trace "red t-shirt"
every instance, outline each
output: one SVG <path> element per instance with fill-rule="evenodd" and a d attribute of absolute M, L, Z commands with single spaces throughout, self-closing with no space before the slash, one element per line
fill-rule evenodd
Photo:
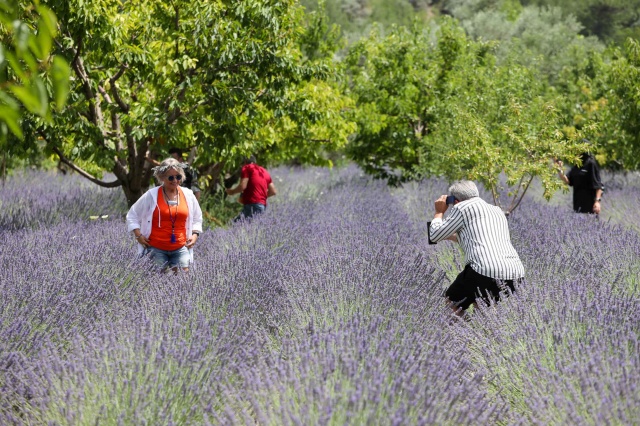
<path fill-rule="evenodd" d="M 242 204 L 262 204 L 266 206 L 267 202 L 267 197 L 268 185 L 273 182 L 270 176 L 266 169 L 256 164 L 248 164 L 243 166 L 241 172 L 241 179 L 249 178 L 246 189 L 242 193 Z"/>

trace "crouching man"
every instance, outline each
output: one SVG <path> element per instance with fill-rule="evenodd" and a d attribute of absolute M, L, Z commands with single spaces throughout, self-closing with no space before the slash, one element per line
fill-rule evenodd
<path fill-rule="evenodd" d="M 474 181 L 457 181 L 449 187 L 449 195 L 443 195 L 435 201 L 435 215 L 429 227 L 429 238 L 432 243 L 447 239 L 459 242 L 465 255 L 465 267 L 445 292 L 449 305 L 457 315 L 462 315 L 466 309 L 480 297 L 488 303 L 490 298 L 499 300 L 500 292 L 509 289 L 515 291 L 514 283 L 520 284 L 524 276 L 524 267 L 516 251 L 511 243 L 507 219 L 501 208 L 487 203 L 479 197 L 479 193 Z M 451 204 L 451 210 L 446 220 L 443 219 L 444 214 Z"/>

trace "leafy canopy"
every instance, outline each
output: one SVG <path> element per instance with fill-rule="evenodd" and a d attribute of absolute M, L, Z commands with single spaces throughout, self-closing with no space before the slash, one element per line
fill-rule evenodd
<path fill-rule="evenodd" d="M 505 210 L 509 212 L 516 208 L 534 176 L 542 179 L 546 198 L 561 186 L 552 163 L 555 158 L 575 158 L 587 147 L 581 140 L 586 133 L 593 131 L 593 126 L 586 124 L 581 131 L 567 127 L 557 110 L 558 96 L 546 97 L 546 86 L 534 71 L 513 63 L 498 64 L 492 52 L 493 44 L 470 40 L 454 20 L 445 19 L 433 33 L 416 26 L 412 29 L 396 28 L 383 37 L 376 31 L 353 47 L 348 56 L 351 91 L 359 106 L 354 118 L 358 124 L 358 133 L 348 147 L 350 156 L 367 171 L 392 183 L 434 175 L 442 175 L 452 179 L 473 179 L 481 182 L 492 191 L 496 204 L 501 205 L 502 186 L 500 176 L 505 175 L 507 185 L 516 187 L 508 195 L 512 200 Z"/>
<path fill-rule="evenodd" d="M 640 91 L 639 87 L 640 77 L 640 41 L 629 38 L 623 47 L 615 47 L 611 54 L 611 60 L 600 64 L 599 74 L 596 79 L 596 87 L 600 96 L 606 98 L 606 106 L 603 110 L 602 117 L 603 127 L 600 138 L 607 156 L 618 161 L 619 165 L 628 170 L 640 170 Z"/>
<path fill-rule="evenodd" d="M 320 21 L 311 19 L 311 24 L 327 31 L 314 31 L 306 25 L 304 12 L 294 0 L 186 1 L 163 2 L 104 0 L 51 0 L 47 4 L 59 17 L 60 39 L 54 46 L 55 52 L 67 58 L 73 70 L 73 82 L 68 106 L 50 122 L 35 119 L 30 122 L 31 135 L 43 137 L 49 150 L 86 177 L 103 186 L 121 186 L 132 204 L 149 185 L 151 164 L 145 161 L 146 155 L 165 155 L 168 147 L 197 148 L 197 165 L 204 167 L 234 162 L 239 156 L 259 152 L 270 152 L 269 160 L 278 161 L 294 158 L 315 164 L 329 164 L 323 153 L 341 147 L 354 126 L 344 121 L 341 111 L 349 106 L 349 100 L 340 94 L 334 78 L 331 54 L 321 49 L 330 44 L 329 29 Z M 100 180 L 102 170 L 113 172 L 116 180 L 108 182 Z M 313 45 L 314 57 L 306 56 L 302 47 Z M 314 44 L 310 35 L 323 38 Z"/>
<path fill-rule="evenodd" d="M 32 154 L 38 149 L 33 142 L 25 140 L 22 125 L 22 118 L 25 112 L 38 116 L 45 122 L 52 122 L 51 105 L 59 112 L 65 105 L 69 89 L 69 67 L 62 57 L 52 54 L 53 40 L 57 33 L 57 18 L 50 9 L 36 1 L 20 4 L 15 0 L 0 0 L 0 149 L 5 156 L 21 157 Z M 10 143 L 11 137 L 21 140 L 23 144 Z M 26 15 L 29 19 L 19 19 Z"/>

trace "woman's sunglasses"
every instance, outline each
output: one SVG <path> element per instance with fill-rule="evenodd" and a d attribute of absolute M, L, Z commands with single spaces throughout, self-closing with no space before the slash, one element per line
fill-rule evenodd
<path fill-rule="evenodd" d="M 180 181 L 182 180 L 182 176 L 180 175 L 170 175 L 169 177 L 168 175 L 168 180 L 172 182 L 173 182 L 175 178 L 175 180 Z"/>

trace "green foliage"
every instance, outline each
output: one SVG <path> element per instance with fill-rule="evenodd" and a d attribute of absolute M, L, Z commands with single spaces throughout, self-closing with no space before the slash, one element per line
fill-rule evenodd
<path fill-rule="evenodd" d="M 367 172 L 379 177 L 389 179 L 392 184 L 404 180 L 412 173 L 414 166 L 419 165 L 418 149 L 423 137 L 432 130 L 433 123 L 438 117 L 435 113 L 438 92 L 446 82 L 447 58 L 431 45 L 430 33 L 416 24 L 410 29 L 403 27 L 392 27 L 385 38 L 376 26 L 369 37 L 358 42 L 351 48 L 345 61 L 350 77 L 350 90 L 359 107 L 354 111 L 354 118 L 358 125 L 358 131 L 348 146 L 348 155 Z M 395 175 L 398 170 L 405 175 Z"/>
<path fill-rule="evenodd" d="M 354 42 L 363 36 L 370 28 L 374 22 L 382 28 L 394 25 L 410 26 L 414 19 L 426 20 L 426 16 L 423 12 L 432 3 L 423 1 L 394 0 L 304 0 L 300 3 L 309 10 L 316 10 L 325 8 L 329 21 L 338 25 L 347 41 Z"/>
<path fill-rule="evenodd" d="M 566 94 L 562 109 L 564 114 L 572 120 L 575 127 L 580 128 L 591 120 L 599 123 L 599 129 L 589 137 L 598 146 L 597 157 L 600 163 L 611 169 L 640 170 L 640 126 L 639 113 L 640 97 L 637 89 L 640 78 L 640 49 L 636 40 L 629 39 L 624 47 L 613 47 L 602 53 L 592 52 L 580 63 L 574 67 L 564 69 L 557 81 L 555 90 Z"/>
<path fill-rule="evenodd" d="M 144 158 L 150 151 L 165 154 L 168 147 L 197 148 L 196 166 L 206 170 L 213 165 L 227 163 L 233 166 L 239 157 L 251 153 L 269 153 L 267 160 L 280 161 L 295 158 L 299 161 L 328 165 L 329 161 L 317 147 L 319 140 L 326 152 L 343 146 L 354 126 L 344 121 L 342 110 L 349 107 L 349 100 L 337 92 L 332 53 L 336 39 L 321 19 L 312 19 L 307 27 L 303 11 L 294 0 L 186 1 L 161 2 L 105 0 L 50 0 L 48 5 L 58 16 L 62 39 L 52 48 L 71 63 L 74 75 L 68 106 L 50 122 L 34 119 L 29 122 L 30 137 L 43 137 L 49 152 L 59 154 L 64 162 L 97 184 L 122 187 L 129 202 L 133 203 L 142 193 L 150 180 L 151 166 Z M 99 179 L 102 169 L 112 172 L 117 179 L 107 183 Z"/>
<path fill-rule="evenodd" d="M 604 65 L 606 71 L 600 75 L 601 80 L 598 81 L 602 95 L 606 96 L 607 106 L 603 114 L 603 130 L 601 138 L 605 153 L 609 158 L 613 159 L 626 170 L 640 170 L 640 92 L 639 88 L 640 76 L 640 42 L 629 38 L 623 48 L 615 48 L 612 53 L 612 60 Z"/>
<path fill-rule="evenodd" d="M 57 18 L 50 9 L 36 1 L 20 4 L 13 0 L 0 0 L 0 149 L 3 153 L 3 169 L 7 156 L 16 160 L 27 159 L 37 155 L 39 149 L 35 141 L 25 139 L 22 124 L 23 114 L 28 113 L 35 115 L 47 122 L 52 121 L 51 107 L 59 111 L 64 107 L 69 90 L 69 66 L 61 57 L 52 54 L 53 40 L 57 33 Z M 19 19 L 26 15 L 28 19 Z"/>
<path fill-rule="evenodd" d="M 584 37 L 579 34 L 583 27 L 573 15 L 564 16 L 560 8 L 543 8 L 532 6 L 517 9 L 502 7 L 496 4 L 486 8 L 481 8 L 483 2 L 475 3 L 473 8 L 467 1 L 465 7 L 459 6 L 452 11 L 470 36 L 476 39 L 500 41 L 496 54 L 501 60 L 511 60 L 528 67 L 537 69 L 546 80 L 554 84 L 558 75 L 565 67 L 573 67 L 591 52 L 604 50 L 601 44 L 595 37 Z"/>
<path fill-rule="evenodd" d="M 206 194 L 200 199 L 200 203 L 203 213 L 204 225 L 205 229 L 210 228 L 223 227 L 229 224 L 231 220 L 239 214 L 242 208 L 242 205 L 232 198 L 224 196 L 222 191 L 219 191 L 214 194 Z"/>
<path fill-rule="evenodd" d="M 573 128 L 566 129 L 562 116 L 558 114 L 556 104 L 562 104 L 562 99 L 546 98 L 546 85 L 534 71 L 514 63 L 497 64 L 489 43 L 471 41 L 454 21 L 445 19 L 432 40 L 430 34 L 416 27 L 411 31 L 399 27 L 383 38 L 376 32 L 352 48 L 348 57 L 352 91 L 359 107 L 356 113 L 358 132 L 347 150 L 352 158 L 368 172 L 394 183 L 430 175 L 443 175 L 450 179 L 472 179 L 481 182 L 492 191 L 496 204 L 500 205 L 501 174 L 505 174 L 507 186 L 516 186 L 510 195 L 512 200 L 506 211 L 516 208 L 533 178 L 538 177 L 542 180 L 547 198 L 560 186 L 553 165 L 553 158 L 576 158 L 586 145 L 580 141 L 586 132 L 593 132 L 593 126 L 587 123 L 580 132 Z"/>
<path fill-rule="evenodd" d="M 583 34 L 596 36 L 606 42 L 613 42 L 622 45 L 626 37 L 640 37 L 640 28 L 637 23 L 640 18 L 640 0 L 521 0 L 524 5 L 533 4 L 541 6 L 553 6 L 561 8 L 568 15 L 574 15 L 584 27 Z"/>

